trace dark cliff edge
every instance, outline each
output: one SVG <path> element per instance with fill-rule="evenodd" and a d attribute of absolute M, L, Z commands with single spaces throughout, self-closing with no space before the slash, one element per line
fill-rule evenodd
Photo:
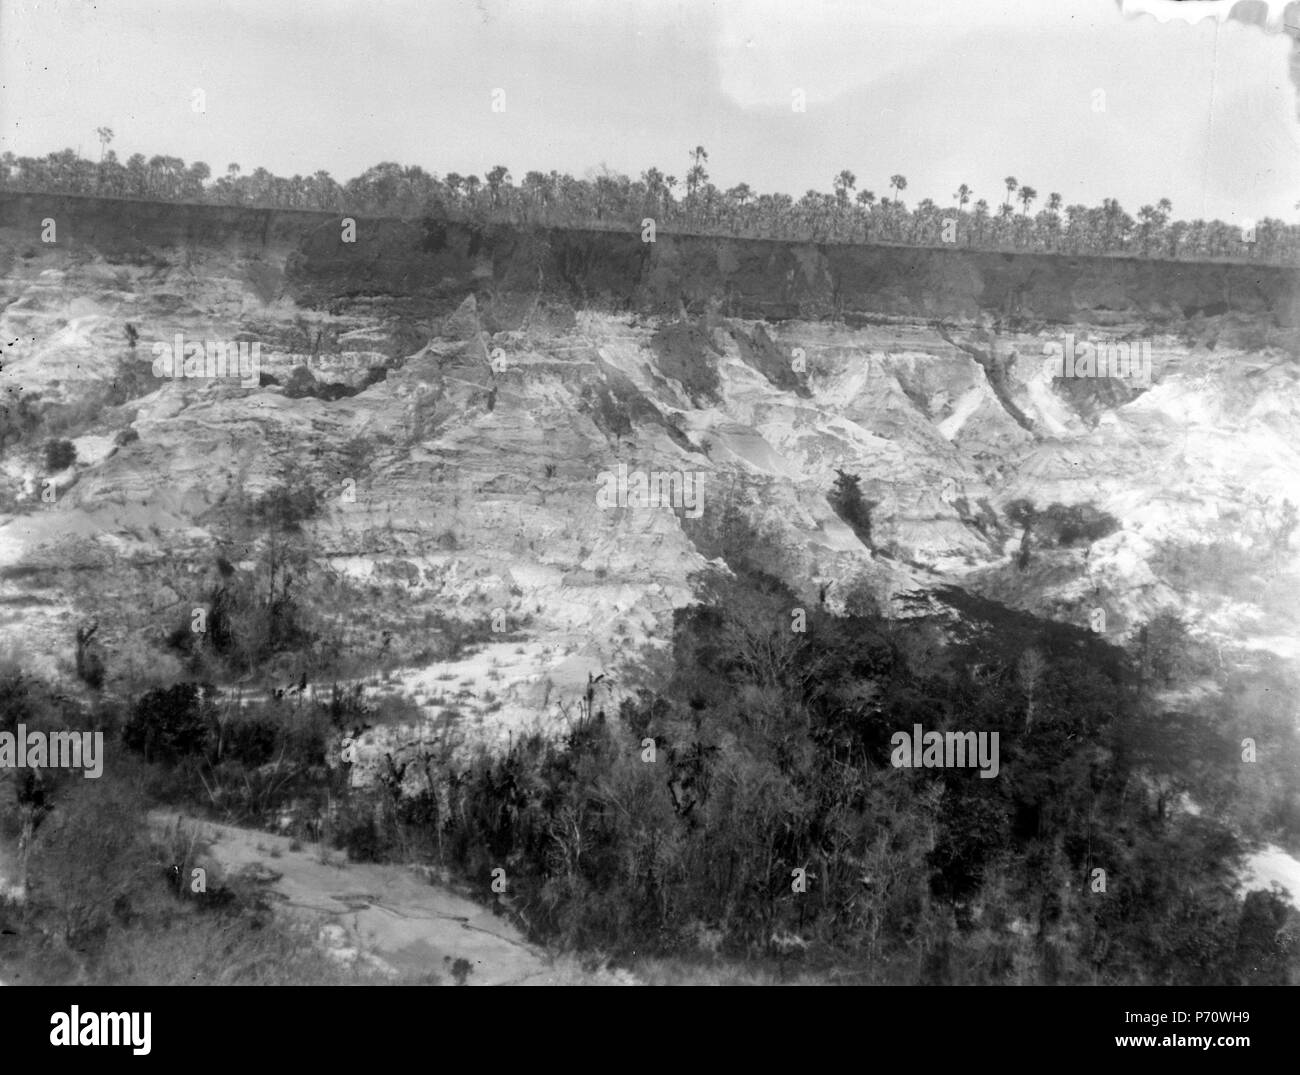
<path fill-rule="evenodd" d="M 642 243 L 640 233 L 357 218 L 355 243 L 342 242 L 342 216 L 318 212 L 150 202 L 57 195 L 0 194 L 0 272 L 8 271 L 13 258 L 50 247 L 40 242 L 42 220 L 55 219 L 59 247 L 73 256 L 99 254 L 110 262 L 167 256 L 168 249 L 222 249 L 275 273 L 278 290 L 303 306 L 324 307 L 384 295 L 417 317 L 445 316 L 473 293 L 488 330 L 505 330 L 581 307 L 663 315 L 716 313 L 742 318 L 864 321 L 884 316 L 970 322 L 985 316 L 1007 325 L 1086 324 L 1199 335 L 1208 322 L 1250 324 L 1276 342 L 1291 342 L 1300 323 L 1300 269 L 1244 263 L 1201 263 L 1122 257 L 1080 257 L 881 245 L 848 245 L 660 234 L 656 243 Z"/>

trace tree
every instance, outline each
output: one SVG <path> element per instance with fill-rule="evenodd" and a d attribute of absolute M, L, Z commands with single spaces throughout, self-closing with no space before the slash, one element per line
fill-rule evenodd
<path fill-rule="evenodd" d="M 1062 196 L 1056 192 L 1051 192 L 1048 197 L 1045 212 L 1039 214 L 1038 221 L 1043 238 L 1043 244 L 1046 249 L 1060 248 L 1060 211 L 1062 203 Z"/>
<path fill-rule="evenodd" d="M 1011 210 L 1011 198 L 1018 186 L 1018 180 L 1013 176 L 1009 176 L 1004 179 L 1004 183 L 1007 192 L 1005 201 L 1003 205 L 1004 209 Z"/>
<path fill-rule="evenodd" d="M 169 688 L 154 688 L 139 699 L 123 728 L 122 742 L 130 749 L 142 754 L 146 761 L 172 762 L 202 754 L 206 748 L 212 724 L 206 716 L 197 683 L 179 683 Z"/>
<path fill-rule="evenodd" d="M 472 208 L 476 201 L 478 192 L 481 186 L 481 181 L 479 177 L 473 173 L 464 178 L 463 183 L 467 199 Z"/>
<path fill-rule="evenodd" d="M 957 205 L 959 213 L 963 210 L 965 206 L 970 200 L 973 192 L 967 184 L 962 183 L 954 195 Z"/>
<path fill-rule="evenodd" d="M 60 780 L 61 769 L 15 767 L 0 767 L 0 835 L 12 836 L 11 823 L 16 822 L 17 836 L 17 876 L 14 886 L 19 901 L 25 898 L 28 884 L 28 865 L 37 831 L 50 812 Z M 7 662 L 0 663 L 0 731 L 15 735 L 20 724 L 30 731 L 52 732 L 66 726 L 66 720 L 59 715 L 40 683 Z"/>
<path fill-rule="evenodd" d="M 833 187 L 837 202 L 842 209 L 848 207 L 850 199 L 856 185 L 856 177 L 852 172 L 846 169 L 837 174 L 833 182 Z"/>
<path fill-rule="evenodd" d="M 1012 525 L 1024 527 L 1017 559 L 1017 568 L 1022 571 L 1026 570 L 1030 563 L 1032 544 L 1032 529 L 1039 515 L 1032 501 L 1025 498 L 1018 498 L 1005 505 L 1004 514 Z"/>
<path fill-rule="evenodd" d="M 868 548 L 872 548 L 871 513 L 876 504 L 865 499 L 862 494 L 860 486 L 860 477 L 838 469 L 833 488 L 828 497 L 829 502 L 840 518 L 848 524 L 855 534 Z"/>
<path fill-rule="evenodd" d="M 907 180 L 902 174 L 896 174 L 890 177 L 889 186 L 897 192 L 895 200 L 896 204 L 901 208 L 902 207 L 901 192 L 907 188 Z"/>
<path fill-rule="evenodd" d="M 1150 205 L 1144 205 L 1138 209 L 1138 217 L 1139 227 L 1138 232 L 1144 257 L 1148 255 L 1152 246 L 1157 240 L 1164 223 L 1165 215 L 1161 211 Z"/>
<path fill-rule="evenodd" d="M 858 191 L 855 201 L 859 207 L 863 221 L 864 239 L 870 240 L 870 215 L 876 200 L 875 192 L 868 190 Z"/>
<path fill-rule="evenodd" d="M 146 891 L 151 868 L 144 808 L 138 797 L 115 782 L 80 781 L 73 783 L 36 840 L 31 862 L 33 892 L 58 915 L 63 943 L 73 945 L 107 926 L 115 914 L 129 913 L 132 902 Z"/>
<path fill-rule="evenodd" d="M 62 471 L 75 464 L 77 459 L 76 447 L 71 441 L 64 439 L 49 439 L 44 446 L 44 465 L 47 473 L 56 473 Z"/>
<path fill-rule="evenodd" d="M 867 578 L 863 576 L 856 579 L 851 583 L 845 593 L 844 602 L 845 611 L 850 616 L 877 618 L 882 617 L 882 609 L 874 589 Z"/>
<path fill-rule="evenodd" d="M 1021 527 L 1031 527 L 1037 516 L 1037 511 L 1032 501 L 1026 498 L 1018 498 L 1005 505 L 1004 514 L 1008 521 L 1013 525 Z"/>
<path fill-rule="evenodd" d="M 543 216 L 553 205 L 555 193 L 551 179 L 546 175 L 538 171 L 528 171 L 521 184 L 521 196 L 526 220 L 530 213 L 535 218 Z M 659 194 L 662 188 L 662 176 L 657 169 L 651 168 L 643 176 L 647 191 L 648 209 L 652 212 L 657 211 Z"/>
<path fill-rule="evenodd" d="M 1037 198 L 1037 192 L 1033 187 L 1025 185 L 1021 188 L 1019 194 L 1019 199 L 1022 204 L 1022 215 L 1027 215 L 1030 204 Z"/>
<path fill-rule="evenodd" d="M 687 173 L 687 196 L 692 198 L 709 178 L 708 173 L 704 165 L 709 159 L 708 154 L 703 146 L 697 145 L 689 154 L 693 163 Z"/>
<path fill-rule="evenodd" d="M 1168 688 L 1188 673 L 1192 665 L 1192 639 L 1186 624 L 1174 610 L 1168 609 L 1161 611 L 1138 630 L 1138 657 L 1143 679 Z"/>
<path fill-rule="evenodd" d="M 102 647 L 93 641 L 93 637 L 99 625 L 96 619 L 89 624 L 78 628 L 76 632 L 76 649 L 75 666 L 78 677 L 89 686 L 97 690 L 103 687 L 105 671 Z"/>
<path fill-rule="evenodd" d="M 196 200 L 203 198 L 205 186 L 211 174 L 209 165 L 201 161 L 191 162 L 191 164 L 184 174 L 182 181 L 183 187 L 181 192 L 184 197 Z"/>
<path fill-rule="evenodd" d="M 486 174 L 486 180 L 489 190 L 492 205 L 495 209 L 501 199 L 503 189 L 508 189 L 512 179 L 509 172 L 505 165 L 496 165 Z"/>
<path fill-rule="evenodd" d="M 1288 951 L 1295 939 L 1285 932 L 1289 909 L 1287 902 L 1275 891 L 1256 890 L 1247 893 L 1243 903 L 1238 929 L 1236 948 L 1237 971 L 1242 985 L 1288 985 Z"/>
<path fill-rule="evenodd" d="M 102 164 L 107 146 L 111 143 L 114 137 L 114 133 L 111 128 L 104 126 L 96 128 L 96 133 L 101 145 L 101 155 L 100 160 Z"/>

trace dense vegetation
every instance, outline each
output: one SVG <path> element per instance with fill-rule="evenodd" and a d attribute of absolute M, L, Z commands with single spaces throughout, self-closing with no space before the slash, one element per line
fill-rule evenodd
<path fill-rule="evenodd" d="M 1099 206 L 1065 205 L 1059 193 L 1049 193 L 1036 214 L 1029 214 L 1040 192 L 1009 175 L 990 201 L 962 183 L 947 206 L 926 197 L 909 210 L 904 199 L 908 179 L 898 173 L 889 177 L 890 198 L 859 188 L 856 175 L 846 168 L 833 177 L 830 193 L 811 189 L 800 196 L 758 192 L 743 182 L 723 191 L 709 180 L 707 151 L 700 145 L 690 151 L 683 179 L 650 166 L 637 179 L 603 168 L 581 179 L 559 172 L 527 171 L 517 185 L 508 167 L 498 163 L 483 175 L 431 174 L 420 167 L 384 162 L 341 184 L 325 171 L 282 178 L 260 167 L 246 175 L 236 162 L 215 178 L 208 163 L 135 153 L 123 163 L 110 148 L 114 132 L 100 127 L 101 158 L 94 162 L 69 148 L 40 157 L 0 156 L 0 190 L 77 194 L 418 218 L 429 216 L 523 224 L 641 231 L 652 220 L 657 230 L 823 242 L 880 242 L 925 245 L 951 243 L 972 248 L 1195 259 L 1226 258 L 1293 264 L 1300 262 L 1300 227 L 1266 216 L 1249 229 L 1217 221 L 1174 219 L 1168 198 L 1141 207 L 1132 216 L 1110 197 Z"/>
<path fill-rule="evenodd" d="M 733 568 L 700 578 L 701 604 L 679 611 L 672 660 L 656 683 L 608 714 L 587 703 L 562 739 L 526 735 L 499 753 L 443 747 L 380 772 L 373 788 L 351 788 L 338 756 L 339 736 L 387 718 L 355 688 L 315 702 L 289 692 L 240 706 L 234 688 L 187 682 L 149 690 L 124 707 L 102 699 L 90 709 L 10 669 L 0 679 L 0 724 L 102 727 L 115 745 L 110 776 L 89 786 L 56 773 L 7 774 L 4 831 L 30 851 L 33 900 L 21 922 L 53 928 L 100 973 L 133 981 L 129 954 L 179 930 L 172 917 L 185 913 L 244 953 L 251 921 L 266 922 L 255 892 L 230 886 L 197 910 L 181 897 L 160 903 L 158 879 L 174 849 L 149 845 L 141 829 L 143 805 L 169 801 L 249 824 L 291 818 L 299 836 L 346 848 L 355 859 L 421 861 L 447 866 L 542 940 L 591 954 L 790 963 L 821 979 L 921 983 L 1285 983 L 1299 973 L 1296 914 L 1277 893 L 1236 894 L 1236 875 L 1255 841 L 1300 844 L 1300 799 L 1292 779 L 1300 758 L 1295 728 L 1271 700 L 1295 694 L 1281 671 L 1223 672 L 1170 612 L 1153 619 L 1125 652 L 1088 631 L 1022 614 L 954 588 L 918 600 L 909 618 L 884 616 L 865 585 L 854 586 L 844 616 L 805 606 L 766 570 L 777 554 L 734 508 L 699 522 L 696 542 Z M 926 730 L 999 732 L 999 775 L 984 780 L 974 768 L 893 768 L 890 736 L 919 724 Z M 317 501 L 275 489 L 243 508 L 287 547 Z M 269 620 L 277 604 L 263 564 L 254 587 L 226 578 L 230 614 Z M 1033 515 L 1059 544 L 1108 529 L 1111 521 L 1050 509 Z M 191 663 L 228 683 L 250 657 L 205 637 Z M 318 632 L 304 603 L 278 644 L 287 650 Z M 271 945 L 310 978 L 316 966 L 286 933 Z M 265 968 L 247 954 L 240 980 L 257 980 Z M 413 793 L 408 770 L 415 763 L 425 777 Z M 505 870 L 506 892 L 491 889 L 497 871 Z M 90 847 L 89 817 L 103 840 Z M 1244 760 L 1246 738 L 1259 756 Z"/>
<path fill-rule="evenodd" d="M 517 906 L 539 933 L 583 948 L 676 952 L 707 939 L 735 955 L 795 947 L 841 974 L 879 982 L 1285 982 L 1293 956 L 1284 903 L 1266 892 L 1239 903 L 1232 882 L 1248 837 L 1300 833 L 1297 799 L 1285 779 L 1298 754 L 1288 722 L 1232 701 L 1223 710 L 1170 708 L 1155 693 L 1166 672 L 1072 627 L 1044 623 L 953 591 L 942 598 L 960 617 L 944 632 L 933 619 L 902 625 L 870 614 L 837 618 L 809 609 L 806 634 L 789 630 L 795 599 L 773 580 L 753 574 L 714 581 L 708 602 L 680 616 L 673 675 L 662 690 L 625 705 L 617 721 L 591 718 L 560 745 L 534 737 L 452 779 L 452 814 L 443 820 L 450 854 L 475 878 L 504 865 Z M 918 723 L 931 730 L 989 730 L 1001 733 L 1001 773 L 988 781 L 970 769 L 892 769 L 889 735 Z M 1242 763 L 1240 740 L 1251 727 L 1277 752 L 1266 776 Z M 807 870 L 806 892 L 791 888 L 796 869 Z M 1203 812 L 1187 810 L 1189 792 Z"/>
<path fill-rule="evenodd" d="M 149 825 L 147 814 L 192 762 L 208 728 L 192 706 L 198 690 L 188 683 L 144 698 L 125 722 L 120 706 L 106 701 L 83 709 L 49 685 L 0 660 L 0 731 L 11 732 L 21 723 L 32 733 L 84 727 L 104 732 L 108 752 L 101 778 L 86 781 L 78 771 L 55 769 L 0 769 L 0 840 L 6 850 L 17 847 L 19 878 L 27 882 L 25 902 L 0 901 L 0 979 L 7 984 L 344 984 L 373 980 L 373 975 L 339 965 L 316 948 L 312 934 L 276 916 L 257 879 L 233 874 L 201 896 L 179 883 L 206 849 L 190 834 L 174 826 L 164 831 Z M 140 732 L 162 733 L 147 744 L 157 760 L 146 763 L 122 743 L 140 746 Z"/>

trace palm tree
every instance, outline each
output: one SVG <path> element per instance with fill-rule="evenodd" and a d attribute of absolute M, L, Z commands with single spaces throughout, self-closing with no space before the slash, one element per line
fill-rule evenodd
<path fill-rule="evenodd" d="M 962 182 L 954 196 L 958 204 L 959 214 L 970 200 L 973 192 L 967 184 Z"/>
<path fill-rule="evenodd" d="M 679 219 L 680 206 L 675 197 L 674 192 L 680 181 L 675 175 L 665 175 L 663 181 L 664 193 L 664 210 L 666 219 Z"/>
<path fill-rule="evenodd" d="M 1086 206 L 1077 203 L 1065 207 L 1065 212 L 1067 235 L 1067 245 L 1075 252 L 1082 250 L 1085 244 L 1089 222 L 1089 214 Z"/>
<path fill-rule="evenodd" d="M 487 173 L 486 180 L 489 190 L 492 207 L 496 208 L 502 196 L 502 187 L 508 188 L 512 182 L 512 178 L 506 166 L 497 164 Z"/>
<path fill-rule="evenodd" d="M 163 196 L 163 174 L 165 170 L 165 157 L 156 154 L 147 161 L 147 171 L 148 191 L 151 196 L 156 197 Z"/>
<path fill-rule="evenodd" d="M 848 207 L 849 199 L 856 186 L 856 176 L 850 171 L 846 169 L 841 171 L 833 180 L 833 187 L 836 199 L 841 207 Z"/>
<path fill-rule="evenodd" d="M 975 202 L 973 209 L 975 221 L 975 233 L 982 243 L 984 228 L 984 222 L 988 218 L 989 206 L 988 201 L 982 198 Z M 971 238 L 968 235 L 968 246 Z"/>
<path fill-rule="evenodd" d="M 912 215 L 913 226 L 909 241 L 934 241 L 942 227 L 941 213 L 938 206 L 929 197 L 920 201 Z"/>
<path fill-rule="evenodd" d="M 703 146 L 697 145 L 689 154 L 692 160 L 692 165 L 687 174 L 687 197 L 691 197 L 709 178 L 703 163 L 708 162 L 708 154 Z"/>
<path fill-rule="evenodd" d="M 114 137 L 114 132 L 106 126 L 102 126 L 95 129 L 101 146 L 101 152 L 96 179 L 96 189 L 101 189 L 105 177 L 104 160 L 107 147 Z"/>
<path fill-rule="evenodd" d="M 698 226 L 700 214 L 698 204 L 698 195 L 709 178 L 708 173 L 704 166 L 708 159 L 707 152 L 702 145 L 697 145 L 689 154 L 693 162 L 687 174 L 686 183 L 687 192 L 686 201 L 688 207 L 687 216 L 693 226 Z"/>
<path fill-rule="evenodd" d="M 641 179 L 645 192 L 645 201 L 644 210 L 654 215 L 659 215 L 666 191 L 665 175 L 657 168 L 652 166 L 642 173 Z"/>
<path fill-rule="evenodd" d="M 1045 212 L 1039 214 L 1037 219 L 1040 229 L 1045 235 L 1044 245 L 1046 249 L 1059 248 L 1060 218 L 1059 212 L 1062 202 L 1062 196 L 1056 192 L 1051 192 L 1048 198 Z"/>
<path fill-rule="evenodd" d="M 241 168 L 238 163 L 232 162 L 227 165 L 227 173 L 225 179 L 225 187 L 229 190 L 231 199 L 237 205 L 242 199 L 239 183 Z"/>
<path fill-rule="evenodd" d="M 1010 210 L 1010 201 L 1012 195 L 1018 187 L 1018 180 L 1013 176 L 1009 176 L 1004 179 L 1004 184 L 1007 191 L 1006 200 L 1003 205 Z"/>
<path fill-rule="evenodd" d="M 135 153 L 130 156 L 125 164 L 128 191 L 131 197 L 143 198 L 148 196 L 148 171 L 145 157 L 140 153 Z"/>
<path fill-rule="evenodd" d="M 889 184 L 891 188 L 897 190 L 898 196 L 895 200 L 896 204 L 901 208 L 902 207 L 901 192 L 907 188 L 907 180 L 902 174 L 896 174 L 890 177 Z"/>
<path fill-rule="evenodd" d="M 870 218 L 871 211 L 876 201 L 876 196 L 873 191 L 863 190 L 857 193 L 856 199 L 863 220 L 864 234 L 864 241 L 870 241 Z"/>
<path fill-rule="evenodd" d="M 856 185 L 856 176 L 851 171 L 844 169 L 833 179 L 833 186 L 836 212 L 835 216 L 837 223 L 845 220 L 851 207 L 851 197 Z"/>
<path fill-rule="evenodd" d="M 1139 225 L 1139 236 L 1142 246 L 1142 255 L 1147 257 L 1154 236 L 1160 229 L 1160 212 L 1149 204 L 1140 207 L 1137 214 Z"/>
<path fill-rule="evenodd" d="M 733 208 L 731 216 L 734 230 L 736 223 L 744 213 L 745 206 L 754 198 L 753 191 L 747 183 L 742 182 L 726 192 L 726 198 Z"/>
<path fill-rule="evenodd" d="M 183 188 L 184 197 L 199 200 L 203 199 L 205 185 L 211 174 L 210 167 L 205 162 L 197 161 L 192 163 L 180 178 Z"/>
<path fill-rule="evenodd" d="M 1028 209 L 1030 205 L 1037 197 L 1037 191 L 1032 187 L 1026 185 L 1020 189 L 1019 198 L 1022 204 L 1022 216 L 1027 216 Z"/>

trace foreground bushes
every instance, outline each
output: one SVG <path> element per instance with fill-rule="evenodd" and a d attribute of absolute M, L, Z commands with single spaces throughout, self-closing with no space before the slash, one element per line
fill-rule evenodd
<path fill-rule="evenodd" d="M 196 685 L 182 685 L 145 694 L 126 720 L 122 739 L 173 782 L 168 790 L 240 818 L 261 820 L 293 800 L 332 822 L 339 842 L 357 859 L 424 859 L 455 867 L 487 899 L 509 910 L 540 940 L 588 951 L 640 956 L 691 952 L 806 959 L 864 981 L 935 983 L 1110 982 L 1197 984 L 1288 980 L 1294 973 L 1295 916 L 1277 896 L 1262 892 L 1243 904 L 1233 892 L 1245 848 L 1239 833 L 1286 842 L 1300 837 L 1291 777 L 1300 754 L 1295 732 L 1273 703 L 1295 687 L 1276 674 L 1264 685 L 1227 680 L 1219 697 L 1164 709 L 1160 691 L 1206 671 L 1187 659 L 1188 634 L 1174 617 L 1155 617 L 1127 654 L 1086 630 L 1041 620 L 955 589 L 929 595 L 941 610 L 908 622 L 886 619 L 869 600 L 853 600 L 842 619 L 809 608 L 748 561 L 725 527 L 699 536 L 727 552 L 735 574 L 705 581 L 702 604 L 678 613 L 671 672 L 655 691 L 643 690 L 614 714 L 587 714 L 560 740 L 522 736 L 504 754 L 427 758 L 428 788 L 412 797 L 395 769 L 373 792 L 352 793 L 323 757 L 340 730 L 360 717 L 357 700 L 339 693 L 330 707 L 277 701 L 250 711 L 227 710 Z M 890 737 L 917 724 L 926 730 L 999 733 L 1000 774 L 986 781 L 972 768 L 893 768 Z M 1247 734 L 1268 745 L 1256 766 L 1242 768 L 1240 739 Z M 806 611 L 805 631 L 791 630 L 794 607 Z"/>
<path fill-rule="evenodd" d="M 726 582 L 706 606 L 681 614 L 672 682 L 625 705 L 617 720 L 592 717 L 561 742 L 525 737 L 503 755 L 446 775 L 445 805 L 425 820 L 443 839 L 443 853 L 492 899 L 493 870 L 505 870 L 505 902 L 537 936 L 573 947 L 627 953 L 679 953 L 702 944 L 733 955 L 786 951 L 857 967 L 864 980 L 918 982 L 1091 982 L 1218 983 L 1287 979 L 1296 923 L 1279 897 L 1259 892 L 1246 909 L 1232 893 L 1244 849 L 1224 824 L 1177 809 L 1182 794 L 1218 811 L 1239 796 L 1237 746 L 1210 714 L 1163 714 L 1141 688 L 1151 654 L 1131 659 L 1084 631 L 975 603 L 964 608 L 963 632 L 939 657 L 926 630 L 865 616 L 811 616 L 806 636 L 788 630 L 793 598 Z M 1002 768 L 998 779 L 984 780 L 972 769 L 895 769 L 888 763 L 890 735 L 915 723 L 931 729 L 999 731 Z M 1030 637 L 1040 653 L 1033 670 L 1020 659 Z"/>

